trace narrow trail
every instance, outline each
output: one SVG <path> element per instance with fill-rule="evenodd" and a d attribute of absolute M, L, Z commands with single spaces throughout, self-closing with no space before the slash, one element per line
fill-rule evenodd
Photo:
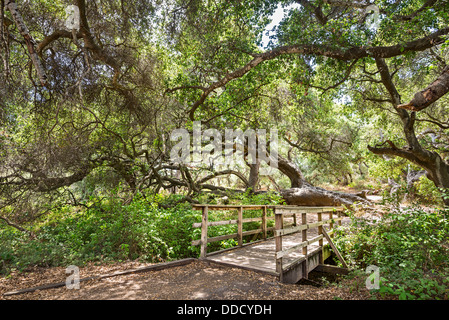
<path fill-rule="evenodd" d="M 11 296 L 0 296 L 5 300 L 148 300 L 199 300 L 203 299 L 222 300 L 330 300 L 338 299 L 353 300 L 369 299 L 370 294 L 362 285 L 353 283 L 337 286 L 317 286 L 325 275 L 317 272 L 312 275 L 310 281 L 306 282 L 302 281 L 297 284 L 284 284 L 279 282 L 276 277 L 240 269 L 210 265 L 197 260 L 189 264 L 157 271 L 144 272 L 82 282 L 78 290 L 74 289 L 70 290 L 65 287 L 43 290 Z M 22 275 L 14 280 L 0 279 L 0 294 L 16 289 L 19 284 L 23 287 L 52 282 L 65 281 L 66 275 L 61 273 L 62 268 L 51 268 Z M 94 273 L 94 269 L 108 271 L 106 266 L 100 266 L 95 268 L 91 266 L 81 270 L 81 277 L 87 276 L 86 272 Z M 116 270 L 120 268 L 119 264 L 109 268 Z M 28 278 L 27 286 L 22 280 Z M 359 291 L 353 289 L 360 285 Z M 123 265 L 129 267 L 130 263 Z M 35 276 L 34 284 L 32 280 Z"/>

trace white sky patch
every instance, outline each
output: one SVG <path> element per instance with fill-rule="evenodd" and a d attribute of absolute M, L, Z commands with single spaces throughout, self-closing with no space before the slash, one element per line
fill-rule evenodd
<path fill-rule="evenodd" d="M 273 28 L 279 25 L 283 18 L 287 15 L 290 10 L 295 8 L 299 8 L 301 6 L 298 4 L 293 4 L 286 7 L 285 8 L 280 5 L 278 5 L 278 6 L 274 13 L 271 17 L 272 21 L 265 29 L 264 32 L 262 39 L 261 47 L 264 48 L 268 45 L 269 41 L 270 41 L 269 36 L 274 34 Z"/>

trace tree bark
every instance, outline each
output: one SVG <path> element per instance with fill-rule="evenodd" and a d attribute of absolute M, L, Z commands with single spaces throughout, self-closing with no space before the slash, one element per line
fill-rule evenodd
<path fill-rule="evenodd" d="M 290 179 L 291 183 L 291 188 L 281 190 L 281 194 L 285 200 L 289 205 L 316 206 L 330 206 L 351 205 L 355 202 L 368 202 L 364 193 L 354 194 L 329 191 L 312 185 L 305 180 L 301 171 L 295 164 L 279 155 L 278 158 L 278 169 Z"/>
<path fill-rule="evenodd" d="M 11 13 L 14 21 L 19 31 L 23 37 L 26 43 L 30 57 L 36 70 L 39 80 L 42 86 L 45 86 L 47 82 L 47 77 L 45 71 L 41 62 L 36 52 L 35 47 L 35 42 L 30 34 L 28 29 L 17 7 L 16 3 L 12 0 L 6 0 L 5 5 Z"/>
<path fill-rule="evenodd" d="M 259 180 L 260 158 L 255 161 L 257 162 L 253 164 L 249 163 L 248 165 L 250 168 L 250 170 L 248 182 L 248 188 L 246 189 L 251 189 L 251 192 L 253 192 L 257 191 L 257 187 Z"/>
<path fill-rule="evenodd" d="M 294 163 L 289 160 L 282 157 L 282 156 L 278 155 L 278 169 L 290 179 L 291 184 L 291 188 L 301 188 L 304 184 L 305 181 L 303 175 L 301 171 Z"/>
<path fill-rule="evenodd" d="M 443 160 L 438 153 L 424 149 L 416 136 L 414 127 L 416 114 L 413 112 L 409 113 L 402 108 L 397 107 L 401 104 L 401 98 L 393 82 L 387 65 L 383 58 L 377 58 L 376 63 L 381 76 L 381 79 L 391 98 L 392 104 L 402 121 L 403 125 L 403 131 L 408 145 L 402 148 L 397 147 L 392 141 L 387 140 L 380 145 L 372 146 L 368 146 L 368 149 L 375 154 L 384 155 L 397 156 L 409 160 L 427 171 L 427 176 L 439 189 L 449 189 L 449 164 Z M 445 205 L 449 206 L 449 199 L 443 199 Z M 389 145 L 387 148 L 385 144 Z"/>
<path fill-rule="evenodd" d="M 339 206 L 344 205 L 349 206 L 356 202 L 360 202 L 367 203 L 368 201 L 364 192 L 356 194 L 338 192 L 326 190 L 322 188 L 315 187 L 307 183 L 300 188 L 291 188 L 282 190 L 281 194 L 289 205 L 314 206 Z"/>
<path fill-rule="evenodd" d="M 419 111 L 429 106 L 440 98 L 448 92 L 449 92 L 449 66 L 446 66 L 443 71 L 438 78 L 425 89 L 416 93 L 413 98 L 409 103 L 405 104 L 398 105 L 397 107 L 402 109 L 406 109 L 414 111 Z"/>

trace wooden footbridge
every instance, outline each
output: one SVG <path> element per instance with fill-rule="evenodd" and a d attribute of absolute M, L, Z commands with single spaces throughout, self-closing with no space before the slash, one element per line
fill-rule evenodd
<path fill-rule="evenodd" d="M 346 264 L 332 242 L 332 237 L 336 227 L 341 226 L 343 207 L 312 207 L 290 206 L 250 205 L 194 205 L 194 210 L 202 210 L 202 221 L 193 224 L 193 228 L 201 228 L 201 239 L 192 241 L 192 245 L 201 245 L 200 259 L 225 265 L 263 272 L 278 276 L 282 282 L 295 283 L 303 278 L 308 278 L 308 273 L 318 267 L 322 270 L 339 269 L 330 266 L 324 265 L 324 261 L 331 255 L 331 247 L 346 268 Z M 235 238 L 236 246 L 223 250 L 208 252 L 208 244 L 225 240 Z M 223 225 L 237 225 L 233 229 L 235 233 L 218 235 Z M 220 213 L 214 214 L 214 210 Z M 208 236 L 213 233 L 213 237 Z M 213 246 L 209 245 L 209 250 Z"/>

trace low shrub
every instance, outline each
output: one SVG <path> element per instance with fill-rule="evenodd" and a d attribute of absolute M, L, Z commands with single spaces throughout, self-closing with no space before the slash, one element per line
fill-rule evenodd
<path fill-rule="evenodd" d="M 53 266 L 80 265 L 90 261 L 108 262 L 139 259 L 145 261 L 153 262 L 199 256 L 200 247 L 191 245 L 192 239 L 200 239 L 201 228 L 193 228 L 193 223 L 201 221 L 201 211 L 192 210 L 191 205 L 187 203 L 178 203 L 182 197 L 176 196 L 164 197 L 159 194 L 150 198 L 136 197 L 130 204 L 124 205 L 118 198 L 113 196 L 103 199 L 91 198 L 86 208 L 62 207 L 31 226 L 37 238 L 32 240 L 25 234 L 9 226 L 0 223 L 0 273 L 9 273 L 12 269 L 23 270 L 31 266 L 49 267 Z M 247 193 L 235 195 L 231 200 L 244 204 L 277 204 L 281 202 L 281 197 L 273 192 L 257 195 Z M 209 228 L 209 237 L 237 232 L 237 225 L 223 225 Z M 209 250 L 213 251 L 234 246 L 236 242 L 234 238 L 210 244 Z M 210 221 L 230 219 L 235 212 L 221 211 L 210 215 Z M 257 222 L 244 224 L 244 231 L 258 228 Z M 245 212 L 245 218 L 262 214 L 258 211 Z M 271 219 L 268 226 L 273 225 Z M 162 208 L 159 204 L 164 204 Z"/>
<path fill-rule="evenodd" d="M 59 218 L 54 220 L 51 215 L 44 221 L 35 226 L 36 239 L 31 239 L 20 231 L 5 225 L 0 225 L 0 257 L 2 261 L 0 265 L 1 273 L 7 273 L 12 269 L 23 270 L 30 266 L 56 266 L 74 264 L 79 265 L 89 261 L 116 261 L 140 259 L 146 261 L 156 262 L 164 260 L 183 258 L 195 254 L 197 249 L 190 245 L 193 234 L 192 224 L 200 219 L 200 213 L 193 211 L 189 205 L 181 204 L 169 209 L 158 208 L 157 203 L 150 203 L 142 199 L 134 200 L 130 205 L 123 205 L 118 201 L 112 198 L 85 210 L 75 213 L 67 213 L 62 217 L 58 211 L 53 214 Z"/>
<path fill-rule="evenodd" d="M 375 292 L 381 296 L 394 295 L 401 299 L 448 299 L 449 288 L 449 210 L 441 210 L 425 211 L 419 208 L 408 208 L 400 210 L 394 210 L 379 221 L 375 222 L 364 219 L 353 217 L 351 225 L 341 229 L 336 233 L 335 240 L 336 244 L 351 264 L 356 268 L 363 269 L 370 265 L 374 265 L 379 267 L 381 277 L 380 289 Z"/>

